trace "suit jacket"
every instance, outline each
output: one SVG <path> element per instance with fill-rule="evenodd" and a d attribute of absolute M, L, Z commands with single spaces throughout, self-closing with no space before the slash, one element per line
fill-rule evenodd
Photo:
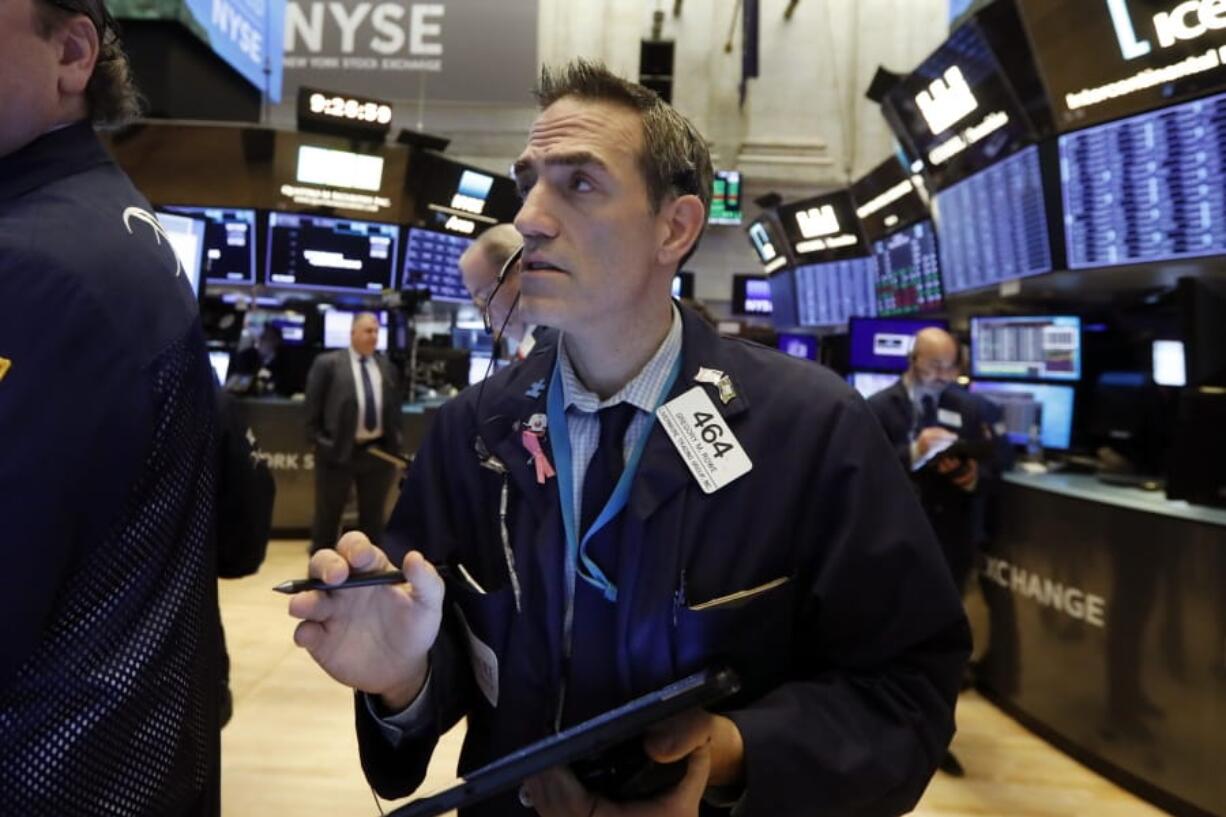
<path fill-rule="evenodd" d="M 318 355 L 313 362 L 308 375 L 305 398 L 308 440 L 315 446 L 317 456 L 327 463 L 342 465 L 350 462 L 355 446 L 355 434 L 357 426 L 357 386 L 353 374 L 349 347 Z M 382 422 L 384 435 L 382 445 L 389 453 L 400 454 L 402 429 L 401 399 L 397 379 L 391 365 L 383 355 L 376 353 L 373 357 L 382 378 Z"/>
<path fill-rule="evenodd" d="M 921 510 L 874 419 L 858 395 L 826 369 L 738 339 L 723 338 L 685 307 L 680 374 L 667 399 L 697 387 L 706 391 L 753 463 L 753 471 L 712 494 L 704 494 L 658 422 L 651 428 L 623 516 L 616 574 L 616 693 L 600 701 L 572 685 L 570 695 L 584 695 L 590 710 L 606 710 L 712 663 L 728 661 L 743 675 L 744 691 L 723 707 L 744 738 L 747 787 L 741 813 L 749 817 L 902 814 L 916 803 L 953 734 L 952 711 L 970 641 L 961 604 Z M 485 393 L 471 387 L 441 409 L 417 455 L 388 527 L 385 543 L 393 562 L 415 547 L 436 564 L 463 565 L 487 593 L 449 582 L 443 630 L 433 649 L 425 720 L 393 746 L 359 700 L 357 715 L 363 766 L 372 785 L 385 797 L 405 796 L 420 784 L 439 735 L 466 714 L 469 725 L 459 769 L 469 771 L 552 731 L 562 686 L 565 540 L 556 478 L 539 484 L 522 444 L 519 423 L 545 410 L 557 350 L 551 343 L 489 379 Z M 529 815 L 512 793 L 465 811 L 464 817 Z M 496 689 L 496 706 L 475 679 L 469 647 L 478 640 L 488 647 L 498 670 L 482 674 L 483 687 Z M 702 366 L 728 373 L 738 396 L 725 405 L 713 388 L 693 380 Z M 522 596 L 518 611 L 501 537 L 500 498 L 508 491 L 505 525 Z M 727 811 L 704 804 L 703 815 Z M 553 458 L 551 428 L 544 443 Z"/>
<path fill-rule="evenodd" d="M 110 158 L 87 123 L 79 123 L 45 135 L 0 160 L 0 355 L 13 363 L 0 382 L 0 516 L 4 526 L 0 542 L 9 565 L 0 578 L 0 812 L 38 817 L 85 815 L 208 815 L 219 811 L 219 637 L 214 529 L 218 456 L 215 386 L 194 296 L 150 206 Z"/>

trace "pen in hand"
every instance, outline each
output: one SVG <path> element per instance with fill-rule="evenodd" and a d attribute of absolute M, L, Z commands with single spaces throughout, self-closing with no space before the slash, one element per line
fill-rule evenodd
<path fill-rule="evenodd" d="M 401 570 L 387 570 L 378 572 L 360 573 L 353 573 L 344 582 L 337 584 L 329 584 L 321 579 L 301 579 L 285 581 L 273 587 L 274 591 L 290 595 L 313 590 L 325 590 L 330 591 L 361 587 L 405 583 L 406 579 Z M 441 577 L 446 579 L 451 571 L 444 565 L 435 568 Z"/>

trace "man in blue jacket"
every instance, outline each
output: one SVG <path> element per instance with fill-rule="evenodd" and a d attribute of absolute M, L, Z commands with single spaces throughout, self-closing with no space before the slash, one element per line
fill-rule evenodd
<path fill-rule="evenodd" d="M 100 0 L 0 0 L 0 293 L 0 548 L 6 565 L 0 577 L 0 812 L 26 817 L 80 815 L 206 815 L 219 813 L 217 558 L 212 541 L 217 450 L 214 384 L 192 291 L 148 203 L 109 158 L 90 124 L 119 121 L 133 113 L 135 98 L 113 24 Z"/>
<path fill-rule="evenodd" d="M 525 319 L 558 328 L 559 339 L 443 407 L 423 444 L 386 533 L 387 556 L 354 533 L 312 558 L 311 573 L 328 581 L 398 563 L 408 584 L 298 595 L 291 602 L 296 641 L 333 677 L 357 690 L 357 727 L 366 776 L 384 796 L 404 796 L 419 786 L 439 736 L 464 715 L 469 723 L 459 768 L 469 771 L 523 745 L 713 663 L 730 662 L 744 677 L 743 692 L 715 713 L 694 712 L 654 732 L 645 748 L 655 760 L 689 760 L 685 779 L 664 796 L 618 805 L 585 790 L 570 771 L 561 768 L 527 781 L 522 791 L 469 808 L 464 817 L 539 813 L 548 817 L 603 815 L 895 815 L 914 806 L 953 734 L 952 708 L 969 643 L 961 607 L 927 523 L 877 424 L 861 400 L 831 372 L 753 344 L 723 338 L 670 298 L 670 279 L 693 250 L 705 224 L 713 174 L 706 144 L 694 127 L 652 93 L 580 60 L 541 79 L 539 116 L 514 170 L 524 203 L 515 223 L 524 240 L 520 303 Z M 433 565 L 450 567 L 446 588 Z"/>

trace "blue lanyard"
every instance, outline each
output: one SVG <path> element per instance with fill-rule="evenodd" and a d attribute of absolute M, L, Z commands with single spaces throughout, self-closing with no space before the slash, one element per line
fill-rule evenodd
<path fill-rule="evenodd" d="M 586 554 L 586 546 L 590 539 L 621 512 L 628 502 L 633 481 L 656 417 L 653 411 L 637 440 L 610 498 L 580 542 L 578 538 L 573 499 L 573 485 L 572 454 L 563 396 L 560 362 L 554 366 L 547 403 L 548 425 L 551 432 L 551 446 L 555 458 L 559 495 L 566 539 L 566 573 L 567 609 L 572 608 L 577 576 L 602 593 L 609 602 L 617 602 L 617 588 Z M 657 408 L 669 394 L 681 369 L 681 355 L 678 354 L 669 376 L 660 393 Z M 581 560 L 586 572 L 579 572 L 577 566 Z"/>

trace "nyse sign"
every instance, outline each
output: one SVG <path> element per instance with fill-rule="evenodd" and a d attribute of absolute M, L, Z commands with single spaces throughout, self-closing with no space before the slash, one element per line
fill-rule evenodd
<path fill-rule="evenodd" d="M 300 85 L 336 89 L 351 94 L 407 103 L 423 95 L 427 100 L 532 105 L 530 91 L 536 75 L 538 0 L 450 0 L 430 2 L 405 0 L 287 0 L 284 29 L 286 97 L 292 98 Z"/>

